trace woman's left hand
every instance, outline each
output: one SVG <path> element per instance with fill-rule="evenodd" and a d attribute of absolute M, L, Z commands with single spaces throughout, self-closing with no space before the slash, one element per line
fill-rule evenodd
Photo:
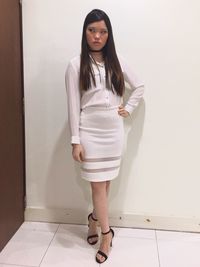
<path fill-rule="evenodd" d="M 123 117 L 128 117 L 130 115 L 129 112 L 124 109 L 123 105 L 120 105 L 118 110 L 118 114 Z"/>

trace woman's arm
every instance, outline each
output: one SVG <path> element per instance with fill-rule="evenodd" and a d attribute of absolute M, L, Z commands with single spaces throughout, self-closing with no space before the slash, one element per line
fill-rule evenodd
<path fill-rule="evenodd" d="M 139 79 L 133 71 L 123 60 L 120 61 L 124 77 L 125 82 L 126 82 L 129 84 L 132 91 L 132 92 L 127 102 L 124 107 L 125 110 L 131 114 L 138 105 L 143 96 L 144 92 L 144 82 Z"/>
<path fill-rule="evenodd" d="M 68 65 L 65 75 L 65 81 L 67 93 L 68 109 L 68 118 L 71 136 L 71 144 L 80 144 L 79 128 L 80 114 L 80 98 L 79 81 L 79 77 L 78 72 L 75 68 L 71 62 Z"/>

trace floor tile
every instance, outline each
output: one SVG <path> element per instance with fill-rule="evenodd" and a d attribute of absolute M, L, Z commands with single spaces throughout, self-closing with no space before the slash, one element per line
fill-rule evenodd
<path fill-rule="evenodd" d="M 127 228 L 119 228 L 111 227 L 113 228 L 115 232 L 115 236 L 120 237 L 131 237 L 138 238 L 136 237 L 140 238 L 155 239 L 155 231 L 153 230 L 143 229 Z"/>
<path fill-rule="evenodd" d="M 63 267 L 70 266 L 83 267 L 90 267 L 101 266 L 95 260 L 96 253 L 99 247 L 99 243 L 94 246 L 90 246 L 86 241 L 88 228 L 86 225 L 56 224 L 37 222 L 24 222 L 20 228 L 0 254 L 0 267 L 53 267 Z M 122 228 L 117 228 L 113 227 L 115 234 L 113 241 L 113 247 L 110 252 L 108 260 L 102 266 L 123 267 L 121 266 L 154 267 L 159 267 L 159 259 L 160 261 L 160 267 L 200 267 L 200 261 L 199 251 L 200 245 L 200 234 L 166 231 L 158 231 L 142 229 Z"/>
<path fill-rule="evenodd" d="M 41 267 L 53 266 L 58 267 L 67 266 L 85 267 L 96 266 L 100 265 L 95 260 L 95 256 L 100 244 L 93 246 L 87 245 L 86 239 L 88 226 L 66 225 L 60 225 L 58 230 L 42 262 Z M 104 266 L 122 267 L 125 263 L 126 266 L 153 267 L 158 267 L 158 261 L 155 232 L 146 230 L 113 228 L 116 236 L 113 241 L 114 245 L 109 258 L 104 264 Z"/>
<path fill-rule="evenodd" d="M 199 252 L 200 248 L 200 234 L 192 233 L 173 232 L 167 231 L 156 231 L 157 235 L 158 248 L 161 267 L 199 267 L 200 265 L 200 256 Z"/>
<path fill-rule="evenodd" d="M 23 223 L 20 228 L 23 229 L 29 230 L 33 230 L 35 231 L 37 230 L 51 232 L 56 232 L 58 228 L 59 224 L 52 223 L 36 222 L 29 222 L 27 221 Z"/>
<path fill-rule="evenodd" d="M 54 233 L 53 232 L 41 231 L 40 230 L 34 231 L 27 229 L 20 228 L 12 238 L 1 252 L 0 255 L 0 263 L 9 264 L 23 265 L 28 266 L 39 266 L 40 263 L 54 235 Z"/>
<path fill-rule="evenodd" d="M 60 225 L 58 230 L 42 262 L 41 267 L 64 267 L 68 266 L 85 267 L 93 267 L 100 266 L 95 261 L 95 254 L 99 245 L 91 246 L 86 242 L 87 229 L 89 228 L 87 226 L 71 225 Z"/>
<path fill-rule="evenodd" d="M 20 265 L 22 266 L 18 265 L 14 265 L 4 264 L 0 264 L 0 267 L 31 267 L 29 266 L 25 266 L 23 265 L 24 266 Z"/>
<path fill-rule="evenodd" d="M 148 232 L 144 232 L 140 230 L 136 230 L 131 235 L 125 237 L 119 236 L 114 237 L 113 242 L 113 247 L 111 250 L 108 260 L 104 264 L 105 267 L 107 266 L 120 267 L 125 266 L 130 267 L 134 266 L 141 267 L 159 267 L 159 265 L 155 235 L 154 231 Z M 127 229 L 127 233 L 130 231 Z"/>

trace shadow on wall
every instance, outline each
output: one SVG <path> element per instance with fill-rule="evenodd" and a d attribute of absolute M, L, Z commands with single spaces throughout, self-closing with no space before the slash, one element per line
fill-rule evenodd
<path fill-rule="evenodd" d="M 119 216 L 119 217 L 114 219 L 118 219 L 123 216 L 124 212 L 125 203 L 124 203 L 127 196 L 127 189 L 129 185 L 129 180 L 132 179 L 134 180 L 135 177 L 130 175 L 134 162 L 137 157 L 138 150 L 143 131 L 144 122 L 145 116 L 145 103 L 143 99 L 140 104 L 130 117 L 124 120 L 125 133 L 124 146 L 124 151 L 122 159 L 120 172 L 118 177 L 113 182 L 111 187 L 110 198 L 110 208 L 111 214 Z"/>

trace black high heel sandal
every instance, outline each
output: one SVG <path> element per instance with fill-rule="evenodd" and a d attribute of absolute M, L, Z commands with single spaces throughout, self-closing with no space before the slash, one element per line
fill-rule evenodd
<path fill-rule="evenodd" d="M 98 236 L 99 238 L 98 234 L 93 234 L 95 235 L 91 235 L 87 237 L 87 242 L 91 245 L 95 245 L 98 241 Z M 89 226 L 89 221 L 90 217 L 93 221 L 99 221 L 93 217 L 93 213 L 90 213 L 88 216 L 88 228 Z M 92 238 L 97 238 L 97 240 L 90 242 L 91 237 Z"/>
<path fill-rule="evenodd" d="M 108 258 L 108 255 L 107 255 L 103 252 L 100 250 L 98 250 L 97 254 L 98 254 L 104 257 L 105 258 L 104 261 L 100 261 L 97 257 L 97 256 L 96 254 L 96 259 L 97 263 L 101 263 L 100 264 L 105 262 Z M 114 236 L 114 232 L 112 228 L 110 228 L 110 230 L 108 232 L 104 233 L 102 231 L 102 235 L 106 235 L 110 233 L 111 231 L 112 237 L 110 244 L 110 247 L 112 247 L 112 240 Z"/>

